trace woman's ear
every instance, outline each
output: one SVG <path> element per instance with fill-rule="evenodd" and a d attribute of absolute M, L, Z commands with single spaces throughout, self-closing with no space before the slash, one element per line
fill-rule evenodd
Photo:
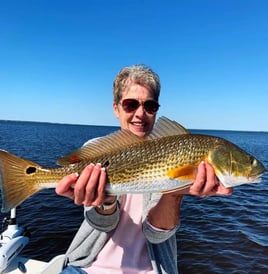
<path fill-rule="evenodd" d="M 116 118 L 119 118 L 119 112 L 118 105 L 114 102 L 113 101 L 113 106 L 114 114 Z"/>

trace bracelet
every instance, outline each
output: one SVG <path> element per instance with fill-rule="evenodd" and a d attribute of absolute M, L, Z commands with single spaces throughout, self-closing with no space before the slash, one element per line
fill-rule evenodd
<path fill-rule="evenodd" d="M 104 210 L 102 211 L 108 210 L 114 207 L 114 206 L 117 202 L 117 199 L 115 199 L 115 201 L 111 204 L 103 204 L 97 207 L 101 210 Z"/>

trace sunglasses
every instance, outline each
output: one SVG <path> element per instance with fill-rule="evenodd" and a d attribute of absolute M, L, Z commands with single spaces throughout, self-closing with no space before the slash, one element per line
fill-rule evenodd
<path fill-rule="evenodd" d="M 147 100 L 143 102 L 141 102 L 135 99 L 125 99 L 120 103 L 123 109 L 126 113 L 130 113 L 135 111 L 142 105 L 146 112 L 150 114 L 153 114 L 157 112 L 160 106 L 157 101 L 151 100 Z"/>

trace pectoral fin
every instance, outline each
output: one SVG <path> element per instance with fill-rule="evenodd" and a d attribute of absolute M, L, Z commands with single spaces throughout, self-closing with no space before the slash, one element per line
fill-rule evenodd
<path fill-rule="evenodd" d="M 177 167 L 168 171 L 167 174 L 168 177 L 172 179 L 176 179 L 185 181 L 188 180 L 194 180 L 197 172 L 197 166 L 195 165 L 184 165 L 186 166 Z"/>
<path fill-rule="evenodd" d="M 178 187 L 173 188 L 175 189 L 171 189 L 161 192 L 164 194 L 170 193 L 182 190 L 189 187 L 191 185 L 195 178 L 197 171 L 197 165 L 185 165 L 183 166 L 177 167 L 172 169 L 167 172 L 167 176 L 171 179 L 177 180 L 180 181 Z"/>

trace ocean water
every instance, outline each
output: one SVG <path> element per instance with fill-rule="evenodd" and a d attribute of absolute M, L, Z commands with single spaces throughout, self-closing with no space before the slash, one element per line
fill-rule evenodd
<path fill-rule="evenodd" d="M 203 274 L 226 273 L 230 274 L 257 273 L 268 273 L 268 174 L 265 172 L 262 183 L 251 185 L 246 185 L 235 188 L 233 195 L 226 197 L 217 197 L 201 198 L 188 196 L 184 197 L 181 213 L 181 226 L 177 233 L 178 249 L 178 266 L 181 274 Z M 22 255 L 37 259 L 48 261 L 57 255 L 64 253 L 68 247 L 83 218 L 83 208 L 74 205 L 72 201 L 66 198 L 57 196 L 52 188 L 42 191 L 28 199 L 17 209 L 17 217 L 19 224 L 28 229 L 31 234 L 30 242 L 23 251 Z M 0 121 L 0 149 L 4 149 L 23 157 L 37 162 L 45 166 L 54 167 L 57 158 L 79 147 L 89 139 L 107 134 L 118 129 L 114 127 L 71 125 L 26 122 Z M 211 135 L 220 136 L 235 143 L 254 155 L 268 168 L 268 132 L 211 131 L 202 131 L 192 130 L 193 133 L 202 133 Z M 0 221 L 4 218 L 7 214 L 0 214 Z M 5 228 L 4 222 L 1 230 Z"/>

